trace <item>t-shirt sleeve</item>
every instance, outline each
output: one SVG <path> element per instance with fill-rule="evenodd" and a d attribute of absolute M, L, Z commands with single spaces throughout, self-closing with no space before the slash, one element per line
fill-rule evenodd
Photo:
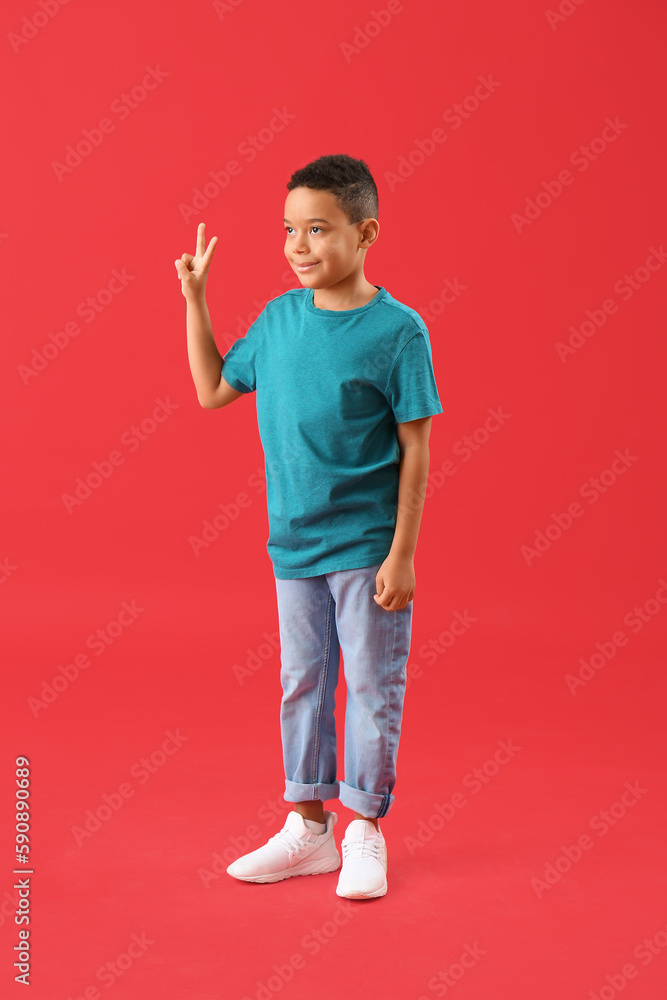
<path fill-rule="evenodd" d="M 256 390 L 257 370 L 266 318 L 264 309 L 247 330 L 245 336 L 235 341 L 223 357 L 222 375 L 227 383 L 234 389 L 244 393 L 248 393 Z"/>
<path fill-rule="evenodd" d="M 392 408 L 397 424 L 443 412 L 434 375 L 430 343 L 427 334 L 420 329 L 404 346 L 395 361 L 390 373 L 385 394 Z"/>

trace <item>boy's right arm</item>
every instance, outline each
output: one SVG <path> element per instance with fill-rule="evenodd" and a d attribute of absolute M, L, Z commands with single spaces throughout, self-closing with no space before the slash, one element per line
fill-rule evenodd
<path fill-rule="evenodd" d="M 197 233 L 197 249 L 195 255 L 183 254 L 181 259 L 174 262 L 180 279 L 182 291 L 187 303 L 187 346 L 189 363 L 199 402 L 202 407 L 212 409 L 226 406 L 244 394 L 232 388 L 222 376 L 223 360 L 215 344 L 210 317 L 205 297 L 206 280 L 217 237 L 213 237 L 205 252 L 205 224 L 200 222 Z"/>
<path fill-rule="evenodd" d="M 244 394 L 231 387 L 222 376 L 223 361 L 214 340 L 207 302 L 203 298 L 199 300 L 189 300 L 187 304 L 187 348 L 190 367 L 200 405 L 208 409 L 224 407 Z"/>

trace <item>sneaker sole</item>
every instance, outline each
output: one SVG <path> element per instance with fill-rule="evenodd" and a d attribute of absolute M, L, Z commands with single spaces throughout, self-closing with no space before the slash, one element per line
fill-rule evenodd
<path fill-rule="evenodd" d="M 336 890 L 336 894 L 341 897 L 353 899 L 366 899 L 377 898 L 383 896 L 387 893 L 388 886 L 386 882 L 379 890 L 370 893 L 356 892 L 353 890 L 348 892 Z"/>
<path fill-rule="evenodd" d="M 271 883 L 280 881 L 292 877 L 330 873 L 338 870 L 341 866 L 341 860 L 339 856 L 336 863 L 332 865 L 331 859 L 327 859 L 312 867 L 312 869 L 307 871 L 289 870 L 285 870 L 275 873 L 269 873 L 264 875 L 250 876 L 232 875 L 232 872 L 227 872 L 232 877 L 242 881 L 262 883 Z"/>

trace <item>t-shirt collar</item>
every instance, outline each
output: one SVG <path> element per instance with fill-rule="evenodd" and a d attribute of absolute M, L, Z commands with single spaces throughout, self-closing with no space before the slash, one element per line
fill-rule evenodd
<path fill-rule="evenodd" d="M 314 305 L 314 289 L 310 288 L 306 290 L 305 304 L 307 311 L 324 318 L 341 318 L 356 315 L 361 315 L 368 311 L 387 295 L 383 286 L 375 286 L 378 290 L 377 294 L 367 303 L 363 306 L 345 310 L 340 310 L 322 309 Z"/>

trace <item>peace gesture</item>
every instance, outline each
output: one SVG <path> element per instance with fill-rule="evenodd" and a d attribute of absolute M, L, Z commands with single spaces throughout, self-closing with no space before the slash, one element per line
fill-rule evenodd
<path fill-rule="evenodd" d="M 178 276 L 181 280 L 181 290 L 187 300 L 196 300 L 204 298 L 208 271 L 218 237 L 213 236 L 205 250 L 205 223 L 198 224 L 197 235 L 196 252 L 194 256 L 186 253 L 174 262 Z"/>

